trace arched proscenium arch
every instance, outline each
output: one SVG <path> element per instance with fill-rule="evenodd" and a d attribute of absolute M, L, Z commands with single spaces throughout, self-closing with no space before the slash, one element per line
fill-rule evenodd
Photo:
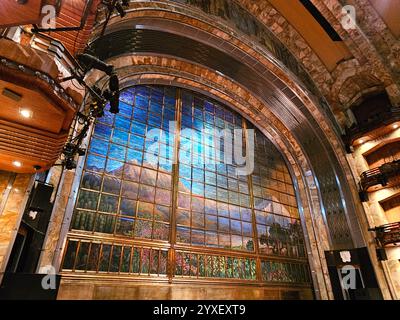
<path fill-rule="evenodd" d="M 350 226 L 353 241 L 356 246 L 361 246 L 365 244 L 358 225 L 358 220 L 365 224 L 363 216 L 358 215 L 354 203 L 356 189 L 343 151 L 338 138 L 315 98 L 307 92 L 296 78 L 268 53 L 266 49 L 255 43 L 251 39 L 218 21 L 210 21 L 210 17 L 200 14 L 195 17 L 184 12 L 171 7 L 170 2 L 163 2 L 161 7 L 148 2 L 139 1 L 132 4 L 135 6 L 124 19 L 113 17 L 105 36 L 118 30 L 130 30 L 136 25 L 143 29 L 156 29 L 179 35 L 204 43 L 220 50 L 250 68 L 251 72 L 257 74 L 266 83 L 265 90 L 273 93 L 268 96 L 264 96 L 246 84 L 234 79 L 250 90 L 250 95 L 246 95 L 244 91 L 233 91 L 231 87 L 230 97 L 235 96 L 236 101 L 248 100 L 252 106 L 257 98 L 271 109 L 274 115 L 285 124 L 279 132 L 299 143 L 288 144 L 293 151 L 295 144 L 303 154 L 303 158 L 299 157 L 298 153 L 292 151 L 292 157 L 287 156 L 291 163 L 303 159 L 307 165 L 301 167 L 303 171 L 301 175 L 295 174 L 300 177 L 299 182 L 307 180 L 306 198 L 311 199 L 314 206 L 313 217 L 309 222 L 315 224 L 314 231 L 318 234 L 324 234 L 323 210 L 316 210 L 321 199 L 314 184 L 319 184 L 320 189 L 324 188 L 323 176 L 315 173 L 316 162 L 320 161 L 328 165 L 331 178 L 326 181 L 328 190 L 331 186 L 339 190 L 340 197 L 336 199 L 336 205 L 343 206 L 347 216 L 340 222 Z M 137 72 L 138 81 L 144 83 L 159 83 L 168 82 L 172 84 L 177 81 L 176 76 L 171 76 L 171 70 L 156 72 L 148 66 Z M 216 73 L 211 86 L 189 85 L 186 80 L 177 85 L 192 87 L 198 91 L 202 91 L 217 96 L 215 88 L 219 86 L 224 75 Z M 260 124 L 266 119 L 260 115 L 268 108 L 253 109 L 253 122 Z M 315 140 L 321 146 L 320 150 L 324 150 L 324 155 L 318 161 L 318 156 L 312 155 L 313 147 Z M 191 74 L 199 78 L 206 78 L 201 73 L 194 75 L 191 68 L 179 72 L 182 79 L 188 79 L 183 74 Z M 162 67 L 176 68 L 173 61 L 171 66 L 165 58 Z M 306 126 L 309 134 L 302 137 L 301 133 Z M 317 252 L 322 255 L 325 248 L 321 246 Z M 111 58 L 113 53 L 111 49 L 110 55 L 105 58 Z M 227 98 L 225 104 L 232 105 Z M 102 27 L 101 23 L 97 29 L 97 33 Z M 277 133 L 272 137 L 277 141 Z M 126 52 L 134 49 L 127 47 Z M 290 119 L 300 120 L 293 123 Z M 308 209 L 304 202 L 302 196 L 303 206 Z M 148 62 L 152 60 L 151 56 L 147 58 Z M 158 53 L 155 49 L 151 54 Z M 165 56 L 169 53 L 161 52 Z M 343 249 L 341 245 L 335 247 Z M 211 72 L 209 68 L 205 73 Z M 328 249 L 334 247 L 327 245 Z"/>
<path fill-rule="evenodd" d="M 284 121 L 293 132 L 312 163 L 311 169 L 316 172 L 316 182 L 320 187 L 324 201 L 323 209 L 328 213 L 325 218 L 328 225 L 333 248 L 340 249 L 365 246 L 364 238 L 360 231 L 359 222 L 365 223 L 365 218 L 360 214 L 361 206 L 356 207 L 354 203 L 357 196 L 356 188 L 340 141 L 322 108 L 318 106 L 317 100 L 310 93 L 303 89 L 300 81 L 277 61 L 273 59 L 266 49 L 253 42 L 248 38 L 218 21 L 211 23 L 210 17 L 204 16 L 199 11 L 199 16 L 195 17 L 186 12 L 176 4 L 172 5 L 168 2 L 163 3 L 162 8 L 158 7 L 152 3 L 135 2 L 131 10 L 123 20 L 117 17 L 111 20 L 106 33 L 106 38 L 101 41 L 103 46 L 107 41 L 107 36 L 112 34 L 109 39 L 113 47 L 100 49 L 97 53 L 104 59 L 125 53 L 122 51 L 148 52 L 179 56 L 188 60 L 197 60 L 190 56 L 183 57 L 179 55 L 188 48 L 179 48 L 178 52 L 159 51 L 165 43 L 159 46 L 159 41 L 165 41 L 164 37 L 154 40 L 155 45 L 147 51 L 140 47 L 140 41 L 134 43 L 134 39 L 127 35 L 136 25 L 144 34 L 150 29 L 163 30 L 171 34 L 182 35 L 190 40 L 196 39 L 197 43 L 207 44 L 205 51 L 216 48 L 226 55 L 240 63 L 239 71 L 245 65 L 248 69 L 246 74 L 255 76 L 251 80 L 235 78 L 236 74 L 230 74 L 226 70 L 222 72 L 244 85 L 256 95 L 269 104 L 275 114 Z M 332 201 L 332 187 L 337 194 Z M 101 23 L 96 30 L 101 30 Z M 204 60 L 197 63 L 205 64 Z"/>
<path fill-rule="evenodd" d="M 116 67 L 122 88 L 140 84 L 162 84 L 182 87 L 200 92 L 227 105 L 244 116 L 253 123 L 274 143 L 284 156 L 295 182 L 297 196 L 301 210 L 301 216 L 307 244 L 307 249 L 317 297 L 323 299 L 332 298 L 330 284 L 323 251 L 329 250 L 329 243 L 318 199 L 319 195 L 312 181 L 312 177 L 307 175 L 311 172 L 307 158 L 289 130 L 284 125 L 269 109 L 263 102 L 246 89 L 230 79 L 204 67 L 174 58 L 146 55 L 133 55 L 115 58 L 108 61 Z M 92 72 L 86 80 L 103 88 L 107 83 L 107 78 L 98 72 Z"/>

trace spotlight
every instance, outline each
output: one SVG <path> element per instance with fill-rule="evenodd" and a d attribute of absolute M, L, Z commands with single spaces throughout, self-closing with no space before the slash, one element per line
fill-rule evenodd
<path fill-rule="evenodd" d="M 74 159 L 72 158 L 67 158 L 65 161 L 65 167 L 67 170 L 71 170 L 76 168 L 77 166 L 77 165 Z"/>
<path fill-rule="evenodd" d="M 117 74 L 113 73 L 110 77 L 109 82 L 109 88 L 111 92 L 118 91 L 119 91 L 119 80 Z"/>
<path fill-rule="evenodd" d="M 115 7 L 122 19 L 125 15 L 126 15 L 126 13 L 121 3 L 120 2 L 116 2 Z"/>
<path fill-rule="evenodd" d="M 23 164 L 19 161 L 16 160 L 11 163 L 16 167 L 21 167 L 22 165 Z"/>
<path fill-rule="evenodd" d="M 110 102 L 110 109 L 109 111 L 114 114 L 120 113 L 119 112 L 119 95 L 120 97 L 119 91 L 110 92 L 110 91 L 106 89 L 103 93 L 104 98 Z"/>
<path fill-rule="evenodd" d="M 77 57 L 78 60 L 88 71 L 94 68 L 104 72 L 108 75 L 112 75 L 114 67 L 111 65 L 107 64 L 99 59 L 91 55 L 87 54 L 79 54 Z"/>
<path fill-rule="evenodd" d="M 95 101 L 90 104 L 90 106 L 91 112 L 94 117 L 100 118 L 104 116 L 104 104 L 102 103 L 97 102 L 99 101 Z"/>
<path fill-rule="evenodd" d="M 32 111 L 28 109 L 24 108 L 21 108 L 19 112 L 22 117 L 27 118 L 31 118 L 32 116 Z"/>
<path fill-rule="evenodd" d="M 118 91 L 113 93 L 109 101 L 110 101 L 110 113 L 117 114 L 119 113 L 119 96 L 120 96 Z"/>

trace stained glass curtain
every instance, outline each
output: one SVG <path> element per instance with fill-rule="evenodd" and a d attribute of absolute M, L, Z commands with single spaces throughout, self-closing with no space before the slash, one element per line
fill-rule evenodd
<path fill-rule="evenodd" d="M 217 102 L 190 91 L 167 86 L 137 86 L 121 91 L 120 113 L 116 115 L 106 112 L 104 116 L 96 121 L 91 139 L 78 193 L 63 261 L 63 272 L 121 273 L 125 274 L 196 278 L 232 278 L 248 281 L 309 284 L 310 280 L 301 225 L 292 181 L 284 160 L 273 144 L 258 130 L 238 114 Z M 219 138 L 202 139 L 201 130 L 246 129 L 255 129 L 255 170 L 249 175 L 236 175 L 236 165 L 215 162 L 224 146 L 216 147 L 211 143 Z M 156 161 L 146 159 L 145 150 L 157 144 Z M 177 154 L 178 160 L 175 166 L 173 159 Z M 171 121 L 177 121 L 174 127 Z"/>

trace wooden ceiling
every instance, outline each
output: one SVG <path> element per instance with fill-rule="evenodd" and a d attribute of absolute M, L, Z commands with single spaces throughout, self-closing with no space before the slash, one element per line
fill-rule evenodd
<path fill-rule="evenodd" d="M 35 128 L 53 133 L 58 133 L 62 130 L 68 130 L 64 124 L 66 119 L 66 115 L 64 111 L 53 103 L 50 99 L 35 90 L 1 80 L 0 81 L 0 105 L 2 106 L 0 109 L 0 119 Z M 21 98 L 17 101 L 4 94 L 10 90 L 18 94 Z M 32 114 L 27 117 L 23 116 L 24 111 Z"/>
<path fill-rule="evenodd" d="M 33 48 L 19 44 L 7 39 L 0 39 L 0 146 L 0 170 L 28 173 L 37 171 L 37 167 L 44 170 L 52 166 L 59 156 L 67 139 L 68 133 L 74 117 L 78 103 L 68 99 L 68 94 L 60 94 L 60 87 L 58 83 L 59 72 L 56 64 L 52 57 L 44 53 L 38 52 Z"/>
<path fill-rule="evenodd" d="M 42 0 L 30 0 L 25 4 L 21 4 L 16 1 L 8 1 L 2 0 L 0 3 L 0 24 L 3 26 L 8 26 L 21 25 L 31 23 L 38 23 L 41 13 L 42 4 Z"/>

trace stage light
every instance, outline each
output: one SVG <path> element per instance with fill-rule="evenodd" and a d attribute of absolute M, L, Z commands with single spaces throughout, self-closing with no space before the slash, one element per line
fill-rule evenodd
<path fill-rule="evenodd" d="M 104 72 L 108 75 L 112 75 L 114 67 L 111 65 L 107 64 L 99 59 L 91 55 L 87 54 L 79 54 L 77 57 L 78 61 L 84 66 L 87 71 L 91 70 L 93 68 L 97 69 Z"/>
<path fill-rule="evenodd" d="M 126 13 L 121 3 L 120 2 L 116 2 L 115 7 L 115 8 L 118 12 L 121 18 L 123 18 L 126 14 Z"/>
<path fill-rule="evenodd" d="M 12 162 L 13 166 L 17 167 L 21 167 L 22 165 L 23 164 L 19 161 L 16 160 Z"/>
<path fill-rule="evenodd" d="M 28 109 L 23 108 L 19 110 L 19 114 L 20 113 L 22 117 L 27 118 L 31 118 L 32 116 L 32 111 Z"/>
<path fill-rule="evenodd" d="M 74 159 L 72 158 L 67 158 L 65 161 L 65 168 L 68 170 L 72 170 L 76 168 L 77 166 L 77 165 Z"/>
<path fill-rule="evenodd" d="M 111 75 L 109 81 L 109 88 L 111 92 L 118 91 L 119 91 L 119 80 L 117 74 L 116 75 L 115 73 Z"/>
<path fill-rule="evenodd" d="M 110 102 L 110 113 L 117 114 L 119 113 L 119 92 L 114 92 L 109 100 Z"/>
<path fill-rule="evenodd" d="M 82 156 L 86 154 L 86 149 L 82 148 L 78 148 L 77 152 L 79 156 Z"/>

